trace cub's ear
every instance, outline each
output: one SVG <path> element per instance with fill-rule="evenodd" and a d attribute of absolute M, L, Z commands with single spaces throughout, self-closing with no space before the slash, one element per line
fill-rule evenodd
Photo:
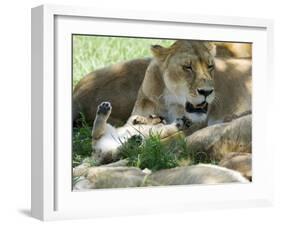
<path fill-rule="evenodd" d="M 216 44 L 212 42 L 205 42 L 205 45 L 210 53 L 211 53 L 212 56 L 216 56 Z"/>
<path fill-rule="evenodd" d="M 164 47 L 160 45 L 151 45 L 151 51 L 154 57 L 155 57 L 162 61 L 165 60 L 165 59 L 167 56 L 169 52 L 169 49 Z"/>

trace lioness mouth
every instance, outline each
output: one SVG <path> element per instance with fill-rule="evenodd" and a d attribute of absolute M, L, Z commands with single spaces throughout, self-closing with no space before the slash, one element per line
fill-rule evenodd
<path fill-rule="evenodd" d="M 208 110 L 208 103 L 204 101 L 204 102 L 201 103 L 197 105 L 194 105 L 189 102 L 186 102 L 185 108 L 187 112 L 192 113 L 199 113 L 206 114 Z"/>

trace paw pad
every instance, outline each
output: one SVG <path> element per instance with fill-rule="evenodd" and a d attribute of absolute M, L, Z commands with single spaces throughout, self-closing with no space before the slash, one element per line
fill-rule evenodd
<path fill-rule="evenodd" d="M 102 114 L 106 115 L 109 111 L 110 113 L 111 107 L 112 109 L 110 102 L 102 102 L 98 107 L 97 114 Z"/>
<path fill-rule="evenodd" d="M 191 120 L 184 116 L 181 118 L 177 118 L 176 121 L 176 126 L 181 129 L 184 128 L 188 128 L 190 127 L 192 123 Z"/>

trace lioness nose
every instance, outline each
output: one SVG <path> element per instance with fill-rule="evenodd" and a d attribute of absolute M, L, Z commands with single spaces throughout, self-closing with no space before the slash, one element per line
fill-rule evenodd
<path fill-rule="evenodd" d="M 213 91 L 213 89 L 207 89 L 209 90 L 205 89 L 197 89 L 198 93 L 201 95 L 205 96 L 206 97 L 210 95 Z"/>

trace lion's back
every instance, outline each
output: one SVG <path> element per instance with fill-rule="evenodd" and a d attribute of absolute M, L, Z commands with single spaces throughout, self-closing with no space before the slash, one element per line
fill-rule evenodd
<path fill-rule="evenodd" d="M 116 64 L 111 66 L 100 69 L 90 73 L 81 79 L 75 87 L 73 94 L 73 120 L 76 120 L 79 116 L 79 112 L 83 113 L 88 121 L 91 122 L 94 120 L 97 107 L 102 101 L 109 101 L 112 103 L 114 111 L 108 122 L 119 123 L 125 122 L 130 115 L 137 97 L 137 93 L 144 77 L 146 69 L 151 59 L 147 58 L 145 59 L 138 59 Z"/>

